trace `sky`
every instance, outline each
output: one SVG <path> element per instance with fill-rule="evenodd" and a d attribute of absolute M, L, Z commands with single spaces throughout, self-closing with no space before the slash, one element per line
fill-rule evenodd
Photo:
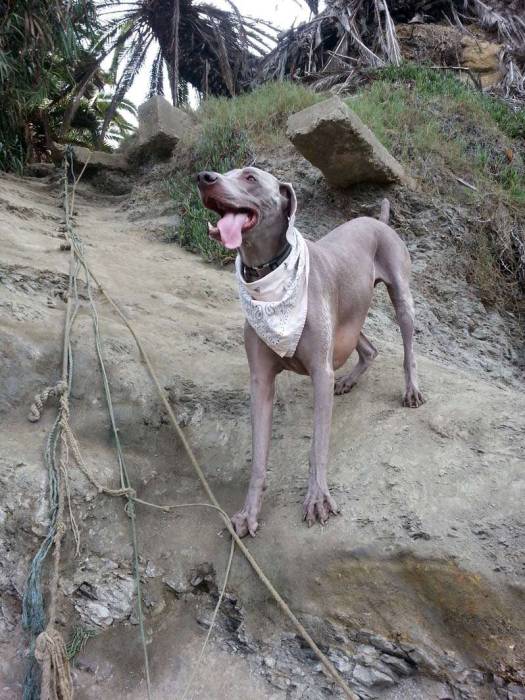
<path fill-rule="evenodd" d="M 298 0 L 257 0 L 234 0 L 241 14 L 270 21 L 278 28 L 285 29 L 309 19 L 309 10 L 305 3 Z M 149 86 L 149 74 L 152 61 L 156 51 L 152 48 L 150 58 L 145 64 L 128 93 L 126 97 L 137 105 L 145 101 Z M 227 10 L 229 5 L 223 0 L 211 0 L 211 3 Z"/>

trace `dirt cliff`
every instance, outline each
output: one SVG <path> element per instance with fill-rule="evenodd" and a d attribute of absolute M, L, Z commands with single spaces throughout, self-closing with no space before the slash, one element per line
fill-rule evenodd
<path fill-rule="evenodd" d="M 259 535 L 248 546 L 341 673 L 363 698 L 525 698 L 523 464 L 525 400 L 522 391 L 523 358 L 516 318 L 486 309 L 461 271 L 450 240 L 454 217 L 420 194 L 392 191 L 393 222 L 408 244 L 413 259 L 420 375 L 428 403 L 416 411 L 401 408 L 402 358 L 400 337 L 385 292 L 379 288 L 366 328 L 381 354 L 353 392 L 335 401 L 329 479 L 342 513 L 324 528 L 307 529 L 301 520 L 312 418 L 312 398 L 308 380 L 290 375 L 279 377 L 268 488 Z M 231 513 L 240 505 L 247 482 L 250 451 L 248 375 L 242 342 L 242 319 L 231 269 L 218 269 L 158 237 L 173 213 L 163 185 L 167 170 L 159 167 L 138 182 L 130 195 L 111 196 L 85 182 L 77 194 L 77 229 L 85 243 L 87 259 L 140 333 L 186 431 L 224 508 Z M 56 233 L 62 218 L 58 175 L 41 179 L 0 176 L 0 234 L 3 241 L 0 274 L 1 382 L 0 557 L 0 696 L 6 700 L 20 698 L 28 639 L 20 625 L 20 605 L 29 563 L 45 532 L 47 514 L 42 450 L 55 410 L 49 407 L 38 424 L 26 421 L 33 394 L 59 379 L 68 263 Z M 71 495 L 81 534 L 80 556 L 75 558 L 70 538 L 64 553 L 60 590 L 60 621 L 66 638 L 79 626 L 94 633 L 72 664 L 77 698 L 144 698 L 145 690 L 135 611 L 128 523 L 122 501 L 98 494 L 80 472 L 71 472 Z M 229 543 L 215 514 L 195 507 L 175 515 L 137 508 L 147 636 L 155 698 L 181 697 L 198 655 L 224 573 Z M 245 561 L 236 554 L 226 596 L 191 698 L 322 698 L 340 695 L 321 672 L 318 662 L 285 621 Z M 170 427 L 131 337 L 102 298 L 97 299 L 116 414 L 132 480 L 140 498 L 159 503 L 193 503 L 206 501 Z M 74 331 L 75 363 L 70 415 L 88 467 L 101 483 L 117 484 L 117 469 L 87 309 L 81 309 Z M 312 239 L 358 213 L 377 213 L 383 191 L 368 188 L 335 195 L 326 188 L 312 168 L 285 149 L 256 163 L 295 183 L 299 201 L 298 227 Z"/>

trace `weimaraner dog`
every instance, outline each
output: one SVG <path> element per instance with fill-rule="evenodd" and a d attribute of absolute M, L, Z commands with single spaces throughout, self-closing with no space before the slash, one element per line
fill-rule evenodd
<path fill-rule="evenodd" d="M 309 268 L 306 318 L 293 356 L 282 356 L 269 347 L 246 321 L 244 335 L 250 374 L 252 438 L 252 474 L 243 508 L 231 519 L 239 536 L 256 533 L 266 480 L 276 376 L 284 369 L 312 377 L 314 396 L 314 420 L 308 489 L 302 513 L 309 526 L 318 521 L 323 524 L 339 510 L 329 491 L 327 480 L 327 466 L 334 393 L 343 394 L 349 391 L 377 355 L 377 351 L 362 331 L 376 283 L 385 283 L 395 310 L 403 339 L 405 384 L 404 406 L 416 408 L 424 402 L 418 386 L 413 344 L 414 324 L 414 304 L 409 286 L 410 260 L 407 248 L 394 230 L 387 225 L 389 208 L 388 200 L 383 200 L 381 220 L 363 216 L 342 224 L 316 242 L 307 241 Z M 202 203 L 221 217 L 216 227 L 209 225 L 209 235 L 232 249 L 238 248 L 242 273 L 248 282 L 262 278 L 285 260 L 290 246 L 287 241 L 290 218 L 295 216 L 296 200 L 292 186 L 255 167 L 248 167 L 224 173 L 201 172 L 197 177 Z M 335 379 L 334 372 L 346 362 L 355 349 L 358 355 L 358 362 L 348 374 Z"/>

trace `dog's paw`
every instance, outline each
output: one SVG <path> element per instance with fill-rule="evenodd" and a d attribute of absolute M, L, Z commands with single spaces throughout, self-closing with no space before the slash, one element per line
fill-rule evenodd
<path fill-rule="evenodd" d="M 345 375 L 336 379 L 334 383 L 334 395 L 342 395 L 350 392 L 352 388 L 357 384 L 357 380 L 349 375 Z"/>
<path fill-rule="evenodd" d="M 254 538 L 259 525 L 256 514 L 252 513 L 245 509 L 243 509 L 231 517 L 231 522 L 238 536 L 242 538 L 249 534 Z"/>
<path fill-rule="evenodd" d="M 402 402 L 404 407 L 417 408 L 422 405 L 426 401 L 417 387 L 412 386 L 407 389 Z"/>
<path fill-rule="evenodd" d="M 324 491 L 317 486 L 312 489 L 309 489 L 303 505 L 303 518 L 310 528 L 317 521 L 323 526 L 332 514 L 337 514 L 340 512 L 338 507 L 328 490 Z"/>

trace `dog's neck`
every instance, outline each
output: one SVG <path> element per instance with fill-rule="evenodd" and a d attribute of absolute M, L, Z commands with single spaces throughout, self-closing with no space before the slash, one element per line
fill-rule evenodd
<path fill-rule="evenodd" d="M 286 236 L 289 224 L 288 218 L 283 215 L 274 225 L 265 227 L 249 233 L 244 237 L 239 252 L 244 267 L 253 270 L 257 270 L 257 274 L 253 273 L 251 276 L 255 278 L 259 278 L 263 277 L 271 272 L 273 268 L 271 266 L 265 267 L 271 261 L 278 261 L 281 256 L 285 254 L 288 244 Z"/>

